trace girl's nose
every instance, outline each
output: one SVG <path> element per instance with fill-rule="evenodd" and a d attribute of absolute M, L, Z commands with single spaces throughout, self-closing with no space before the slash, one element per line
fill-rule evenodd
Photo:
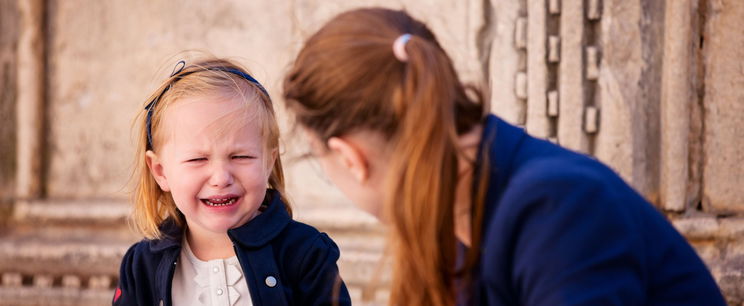
<path fill-rule="evenodd" d="M 228 165 L 218 162 L 213 165 L 212 173 L 209 182 L 210 186 L 221 188 L 229 186 L 233 184 L 234 178 L 230 169 Z"/>

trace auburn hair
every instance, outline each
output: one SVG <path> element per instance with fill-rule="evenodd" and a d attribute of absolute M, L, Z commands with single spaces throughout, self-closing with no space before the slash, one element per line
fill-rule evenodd
<path fill-rule="evenodd" d="M 159 226 L 165 221 L 170 219 L 183 229 L 186 224 L 184 217 L 177 208 L 170 193 L 162 191 L 150 172 L 146 162 L 146 153 L 150 147 L 156 152 L 163 145 L 164 133 L 160 127 L 168 108 L 183 98 L 212 94 L 226 95 L 230 97 L 236 97 L 244 103 L 246 113 L 259 122 L 263 144 L 263 155 L 267 160 L 273 150 L 279 151 L 279 129 L 272 102 L 270 98 L 259 85 L 244 78 L 235 72 L 250 75 L 241 66 L 227 59 L 205 58 L 184 66 L 168 78 L 148 97 L 135 121 L 135 128 L 137 132 L 137 147 L 135 155 L 135 165 L 132 177 L 134 188 L 132 195 L 134 204 L 132 220 L 135 229 L 148 239 L 158 239 L 163 237 Z M 291 206 L 285 195 L 285 183 L 281 159 L 278 153 L 273 165 L 265 165 L 272 168 L 267 187 L 279 191 L 286 208 L 291 217 Z M 147 132 L 147 112 L 152 106 L 151 123 L 152 144 L 149 144 Z"/>
<path fill-rule="evenodd" d="M 392 255 L 393 272 L 390 301 L 391 305 L 454 305 L 456 298 L 455 277 L 466 275 L 477 258 L 486 176 L 481 176 L 473 201 L 473 244 L 464 269 L 456 271 L 455 264 L 454 206 L 456 185 L 458 180 L 458 137 L 482 122 L 485 116 L 485 103 L 480 91 L 461 83 L 450 59 L 427 26 L 404 12 L 380 8 L 365 8 L 345 12 L 332 19 L 306 41 L 284 82 L 284 93 L 288 109 L 293 113 L 298 124 L 312 131 L 326 144 L 329 138 L 360 130 L 377 131 L 390 140 L 391 150 L 389 162 L 391 169 L 385 188 L 388 196 L 383 204 L 383 212 L 391 227 L 388 241 Z M 405 47 L 408 57 L 404 63 L 393 54 L 393 42 L 403 34 L 412 34 Z"/>

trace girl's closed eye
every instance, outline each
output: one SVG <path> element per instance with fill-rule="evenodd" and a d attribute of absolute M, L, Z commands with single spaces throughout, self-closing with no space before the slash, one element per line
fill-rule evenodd
<path fill-rule="evenodd" d="M 256 157 L 251 155 L 236 155 L 232 156 L 232 159 L 241 160 L 247 160 L 256 159 Z"/>
<path fill-rule="evenodd" d="M 193 163 L 207 161 L 207 158 L 205 157 L 199 157 L 195 158 L 192 158 L 185 161 L 187 163 Z"/>

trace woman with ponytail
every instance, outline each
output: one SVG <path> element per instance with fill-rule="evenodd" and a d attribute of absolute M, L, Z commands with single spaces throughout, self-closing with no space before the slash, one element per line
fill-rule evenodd
<path fill-rule="evenodd" d="M 312 150 L 330 179 L 353 201 L 388 225 L 393 266 L 390 305 L 661 305 L 724 305 L 719 289 L 706 268 L 690 246 L 655 209 L 608 168 L 593 159 L 536 138 L 490 114 L 479 91 L 461 84 L 451 61 L 428 28 L 404 12 L 378 8 L 347 11 L 332 19 L 306 41 L 284 82 L 286 105 L 310 140 Z"/>

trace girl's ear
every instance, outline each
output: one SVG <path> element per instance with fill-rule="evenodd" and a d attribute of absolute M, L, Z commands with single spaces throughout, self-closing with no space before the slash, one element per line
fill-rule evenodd
<path fill-rule="evenodd" d="M 364 152 L 354 145 L 354 143 L 338 137 L 331 137 L 327 142 L 328 147 L 332 156 L 337 159 L 340 164 L 345 169 L 360 183 L 365 183 L 369 177 L 369 162 Z"/>
<path fill-rule="evenodd" d="M 152 150 L 148 150 L 145 157 L 147 165 L 152 175 L 160 187 L 165 193 L 170 191 L 161 160 L 159 158 Z"/>
<path fill-rule="evenodd" d="M 279 153 L 278 148 L 275 148 L 270 151 L 270 153 L 268 157 L 269 159 L 266 164 L 267 166 L 266 172 L 266 176 L 267 182 L 274 171 L 274 166 L 276 165 L 276 161 L 279 155 Z"/>

